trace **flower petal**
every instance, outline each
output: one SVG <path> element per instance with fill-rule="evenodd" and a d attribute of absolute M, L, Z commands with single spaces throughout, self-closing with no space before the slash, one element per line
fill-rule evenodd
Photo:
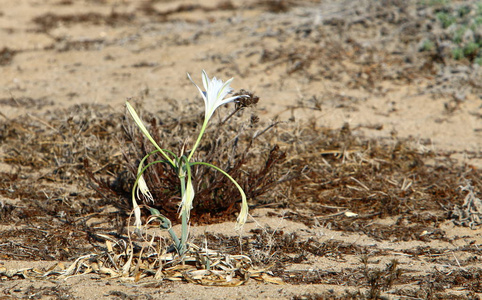
<path fill-rule="evenodd" d="M 206 98 L 206 93 L 200 89 L 200 87 L 194 82 L 189 73 L 187 73 L 187 75 L 190 81 L 196 86 L 199 91 L 205 102 L 207 101 Z"/>
<path fill-rule="evenodd" d="M 215 77 L 214 76 L 211 80 L 204 69 L 202 72 L 202 79 L 205 90 L 204 92 L 196 85 L 188 73 L 189 78 L 198 89 L 200 92 L 205 102 L 205 122 L 207 122 L 212 116 L 215 110 L 220 106 L 235 100 L 243 96 L 231 97 L 227 99 L 223 100 L 227 95 L 233 91 L 230 85 L 234 78 L 231 78 L 225 82 Z"/>
<path fill-rule="evenodd" d="M 139 192 L 148 200 L 153 203 L 154 202 L 153 197 L 149 190 L 146 182 L 142 174 L 139 178 L 137 188 L 137 196 L 140 200 L 139 193 Z"/>
<path fill-rule="evenodd" d="M 209 78 L 205 70 L 202 70 L 202 79 L 203 85 L 206 91 L 209 90 Z"/>
<path fill-rule="evenodd" d="M 244 196 L 242 201 L 241 208 L 241 209 L 237 219 L 237 222 L 235 228 L 236 229 L 238 230 L 242 228 L 246 222 L 248 215 L 248 205 L 245 197 Z"/>
<path fill-rule="evenodd" d="M 140 230 L 141 228 L 142 223 L 141 218 L 141 211 L 139 206 L 138 205 L 136 199 L 135 201 L 135 197 L 132 197 L 132 201 L 134 212 L 135 220 L 134 225 L 136 229 L 136 230 Z"/>
<path fill-rule="evenodd" d="M 218 100 L 222 100 L 225 96 L 231 92 L 232 92 L 233 89 L 229 86 L 231 82 L 232 82 L 234 78 L 232 78 L 230 79 L 224 83 L 220 89 L 217 94 L 217 98 Z"/>
<path fill-rule="evenodd" d="M 181 205 L 180 214 L 182 214 L 182 212 L 185 212 L 188 219 L 189 219 L 190 213 L 191 208 L 192 210 L 192 205 L 195 193 L 194 190 L 191 178 L 189 176 L 186 185 L 186 189 L 181 201 Z"/>
<path fill-rule="evenodd" d="M 219 105 L 223 105 L 234 101 L 239 98 L 249 97 L 245 95 L 237 95 L 239 96 L 235 96 L 228 98 L 227 98 L 220 102 Z"/>

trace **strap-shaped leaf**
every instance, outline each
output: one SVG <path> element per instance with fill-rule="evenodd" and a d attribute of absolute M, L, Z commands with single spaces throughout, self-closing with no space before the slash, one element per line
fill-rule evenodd
<path fill-rule="evenodd" d="M 141 131 L 149 140 L 156 148 L 159 152 L 159 153 L 163 155 L 166 160 L 173 166 L 175 165 L 173 160 L 164 152 L 164 150 L 159 147 L 159 146 L 150 134 L 140 118 L 134 109 L 127 100 L 126 105 L 128 110 L 135 122 L 138 127 Z"/>

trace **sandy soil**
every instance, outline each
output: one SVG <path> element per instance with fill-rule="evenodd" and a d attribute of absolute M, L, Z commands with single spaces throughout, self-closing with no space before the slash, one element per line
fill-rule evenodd
<path fill-rule="evenodd" d="M 185 73 L 190 73 L 199 85 L 201 69 L 224 80 L 234 76 L 233 88 L 254 91 L 261 100 L 256 109 L 264 122 L 275 120 L 304 123 L 311 119 L 318 127 L 338 129 L 347 123 L 357 138 L 390 141 L 407 138 L 420 153 L 434 153 L 429 163 L 443 159 L 451 160 L 453 168 L 465 168 L 479 175 L 482 167 L 482 91 L 480 83 L 482 67 L 467 61 L 437 61 L 432 53 L 419 52 L 420 46 L 426 36 L 441 34 L 427 25 L 435 22 L 431 9 L 421 9 L 414 0 L 403 4 L 388 0 L 385 7 L 376 1 L 203 1 L 191 0 L 169 1 L 122 1 L 0 0 L 0 117 L 3 127 L 23 119 L 52 125 L 51 117 L 79 104 L 104 105 L 102 111 L 124 114 L 124 101 L 129 98 L 147 111 L 155 112 L 173 102 L 182 107 L 201 100 Z M 313 212 L 299 199 L 301 206 L 262 208 L 252 210 L 253 219 L 245 226 L 244 236 L 256 235 L 255 229 L 264 230 L 266 236 L 275 235 L 268 227 L 283 235 L 296 234 L 298 241 L 314 240 L 334 247 L 320 255 L 305 253 L 306 258 L 286 265 L 283 272 L 273 272 L 288 282 L 283 285 L 251 281 L 239 287 L 215 287 L 168 281 L 148 285 L 105 278 L 97 274 L 75 276 L 66 280 L 2 278 L 0 298 L 73 299 L 303 299 L 342 296 L 349 292 L 356 298 L 369 297 L 369 270 L 383 270 L 395 258 L 403 272 L 403 280 L 379 289 L 389 298 L 480 297 L 482 289 L 475 278 L 481 276 L 482 236 L 479 225 L 472 229 L 456 225 L 439 208 L 432 207 L 419 215 L 437 216 L 437 221 L 406 240 L 391 237 L 385 239 L 358 231 L 339 230 L 321 222 L 298 221 L 292 214 L 313 218 Z M 75 252 L 60 256 L 15 258 L 8 254 L 9 237 L 4 237 L 0 244 L 0 266 L 10 269 L 53 266 L 60 257 L 67 264 L 75 259 Z M 9 174 L 14 174 L 18 166 L 8 158 L 9 137 L 1 137 L 0 168 L 4 177 L 0 210 L 6 205 L 23 206 L 23 198 L 9 196 Z M 225 237 L 237 237 L 231 222 L 193 227 L 192 236 L 201 236 L 206 232 Z M 4 232 L 35 227 L 37 223 L 7 221 L 6 210 L 0 219 L 0 230 Z M 372 223 L 387 227 L 400 225 L 400 217 L 375 218 Z M 460 280 L 442 287 L 435 285 L 440 276 Z M 52 192 L 59 183 L 48 176 L 33 177 L 27 180 L 52 180 Z M 458 190 L 458 200 L 442 199 L 461 205 L 466 194 Z M 75 189 L 75 181 L 62 187 L 63 194 Z M 476 197 L 480 198 L 480 181 L 472 182 Z M 370 256 L 363 274 L 362 253 Z M 21 241 L 15 241 L 17 247 L 28 247 Z M 443 238 L 435 237 L 438 232 L 443 232 Z"/>

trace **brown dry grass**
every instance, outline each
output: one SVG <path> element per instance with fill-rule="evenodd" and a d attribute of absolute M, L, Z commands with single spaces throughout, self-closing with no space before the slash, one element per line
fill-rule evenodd
<path fill-rule="evenodd" d="M 453 61 L 445 48 L 419 51 L 418 44 L 428 36 L 448 42 L 435 17 L 438 8 L 400 1 L 362 2 L 344 11 L 324 3 L 325 19 L 318 22 L 301 18 L 320 4 L 313 1 L 226 2 L 210 4 L 164 4 L 155 0 L 132 6 L 126 1 L 118 12 L 105 1 L 89 1 L 103 12 L 61 12 L 77 5 L 70 1 L 59 1 L 52 12 L 39 11 L 29 21 L 30 33 L 53 38 L 41 51 L 60 59 L 63 53 L 103 53 L 97 63 L 123 65 L 111 74 L 119 87 L 137 75 L 170 68 L 168 62 L 159 63 L 145 55 L 151 47 L 159 51 L 157 40 L 138 45 L 139 36 L 148 39 L 158 26 L 169 26 L 183 20 L 186 31 L 163 36 L 163 46 L 203 53 L 186 61 L 214 64 L 219 74 L 253 79 L 261 93 L 257 108 L 250 105 L 227 106 L 214 119 L 196 158 L 213 163 L 233 174 L 247 192 L 253 217 L 242 236 L 226 232 L 236 216 L 240 199 L 235 188 L 215 172 L 201 168 L 194 170 L 197 195 L 193 212 L 192 243 L 232 255 L 241 254 L 248 256 L 256 268 L 267 270 L 287 283 L 285 289 L 246 282 L 243 293 L 249 295 L 261 287 L 270 297 L 300 299 L 373 299 L 385 297 L 427 299 L 477 299 L 481 292 L 481 169 L 469 162 L 480 159 L 480 153 L 466 148 L 433 151 L 432 140 L 398 133 L 409 118 L 437 102 L 442 108 L 432 113 L 436 124 L 452 124 L 460 114 L 474 124 L 481 118 L 473 99 L 481 88 L 476 79 L 480 70 L 469 61 Z M 151 150 L 124 112 L 102 104 L 61 104 L 33 83 L 10 80 L 19 85 L 8 90 L 11 94 L 0 99 L 3 108 L 22 111 L 17 119 L 1 111 L 0 132 L 2 167 L 0 174 L 0 259 L 7 264 L 16 260 L 32 266 L 36 261 L 69 262 L 92 252 L 108 261 L 106 240 L 129 242 L 127 227 L 131 208 L 129 197 L 137 161 Z M 160 96 L 159 89 L 147 86 L 140 89 L 136 86 L 132 100 L 162 146 L 179 153 L 197 132 L 203 115 L 198 100 L 186 95 Z M 201 291 L 186 284 L 152 281 L 152 269 L 136 273 L 147 277 L 131 290 L 112 280 L 105 283 L 110 274 L 94 271 L 78 284 L 83 287 L 99 284 L 104 296 L 122 298 L 165 297 L 162 293 L 181 298 L 179 290 Z M 74 298 L 75 285 L 22 279 L 39 271 L 32 269 L 9 273 L 1 264 L 0 279 L 7 284 L 1 291 L 8 297 L 31 297 Z M 159 164 L 145 177 L 157 200 L 153 205 L 177 223 L 178 187 L 169 170 Z M 0 50 L 0 68 L 16 67 L 16 77 L 31 72 L 32 82 L 41 81 L 20 60 L 32 50 L 9 45 Z M 406 103 L 391 101 L 393 88 L 418 86 L 417 95 L 426 96 L 401 118 L 393 130 L 386 129 Z M 358 112 L 372 115 L 374 120 L 357 125 L 325 126 L 320 120 L 320 112 L 326 117 L 337 109 L 351 116 Z M 60 33 L 66 28 L 74 30 L 78 25 L 120 31 L 110 36 L 74 38 Z M 226 23 L 234 28 L 227 36 L 236 52 L 208 48 Z M 121 58 L 102 50 L 127 45 L 143 55 L 120 62 Z M 59 81 L 56 86 L 64 99 L 95 98 Z M 236 25 L 238 12 L 262 14 L 255 23 Z M 81 73 L 82 65 L 69 63 L 64 67 L 88 82 L 93 73 Z M 198 29 L 198 15 L 221 22 Z M 144 240 L 135 236 L 132 246 L 139 258 Z M 167 248 L 168 238 L 155 236 L 155 246 Z M 283 94 L 300 86 L 302 91 L 292 94 L 288 104 Z M 477 138 L 477 127 L 458 134 Z M 462 163 L 452 157 L 465 154 L 469 163 Z M 165 105 L 153 110 L 149 98 Z M 264 103 L 276 103 L 272 112 Z M 377 103 L 378 108 L 371 99 L 388 99 Z"/>

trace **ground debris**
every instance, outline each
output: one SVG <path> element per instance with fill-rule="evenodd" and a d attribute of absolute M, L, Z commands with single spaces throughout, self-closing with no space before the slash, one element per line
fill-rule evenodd
<path fill-rule="evenodd" d="M 469 227 L 475 229 L 482 224 L 482 200 L 475 195 L 474 188 L 470 183 L 465 186 L 460 187 L 461 191 L 467 192 L 467 194 L 462 205 L 455 205 L 451 213 L 452 218 L 455 218 L 454 223 L 458 225 Z"/>
<path fill-rule="evenodd" d="M 47 279 L 66 280 L 75 276 L 91 274 L 97 274 L 104 278 L 114 278 L 125 281 L 143 284 L 147 282 L 168 280 L 173 281 L 183 281 L 208 286 L 238 286 L 244 284 L 250 279 L 263 282 L 277 284 L 284 284 L 282 279 L 274 276 L 268 269 L 254 268 L 250 258 L 244 255 L 230 255 L 207 249 L 201 248 L 193 244 L 189 244 L 190 250 L 186 253 L 183 262 L 176 253 L 158 253 L 152 250 L 158 248 L 151 244 L 149 247 L 143 248 L 139 251 L 139 246 L 130 245 L 120 242 L 113 245 L 110 241 L 106 241 L 106 251 L 100 254 L 90 254 L 79 257 L 67 267 L 61 262 L 54 265 L 47 270 L 40 270 L 33 268 L 11 269 L 0 267 L 0 277 L 5 277 L 10 280 L 15 279 Z"/>

